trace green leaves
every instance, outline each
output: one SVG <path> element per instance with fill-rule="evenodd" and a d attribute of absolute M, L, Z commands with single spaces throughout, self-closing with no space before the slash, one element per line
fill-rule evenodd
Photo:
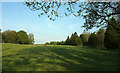
<path fill-rule="evenodd" d="M 65 14 L 67 16 L 68 16 L 66 12 Z"/>
<path fill-rule="evenodd" d="M 49 19 L 52 20 L 52 18 Z"/>
<path fill-rule="evenodd" d="M 82 41 L 80 37 L 79 38 L 76 32 L 74 34 L 73 33 L 69 39 L 69 35 L 67 38 L 65 42 L 66 45 L 71 45 L 78 46 L 82 46 L 83 45 Z"/>
<path fill-rule="evenodd" d="M 120 39 L 120 29 L 119 31 L 120 25 L 118 24 L 117 24 L 116 20 L 113 18 L 111 18 L 107 27 L 105 35 L 105 47 L 107 47 L 109 49 L 120 49 L 120 41 L 119 43 Z"/>
<path fill-rule="evenodd" d="M 47 16 L 50 17 L 50 15 Z"/>
<path fill-rule="evenodd" d="M 78 6 L 81 7 L 81 5 Z"/>
<path fill-rule="evenodd" d="M 69 10 L 69 8 L 66 9 Z"/>
<path fill-rule="evenodd" d="M 62 2 L 64 3 L 60 2 L 25 2 L 25 5 L 29 7 L 30 9 L 34 11 L 36 10 L 40 10 L 40 12 L 44 12 L 39 14 L 41 15 L 37 15 L 39 16 L 42 15 L 41 16 L 45 14 L 50 15 L 47 17 L 51 17 L 50 20 L 56 19 L 57 17 L 64 16 L 64 15 L 67 16 L 72 15 L 77 16 L 75 17 L 82 15 L 85 20 L 84 26 L 86 29 L 90 29 L 94 27 L 98 27 L 97 25 L 100 24 L 99 27 L 103 26 L 102 27 L 107 25 L 108 17 L 110 17 L 114 15 L 120 14 L 120 10 L 119 5 L 120 7 L 120 2 L 86 2 L 78 4 L 76 3 L 78 2 Z M 62 6 L 63 4 L 65 8 L 63 8 L 65 9 L 61 11 L 61 9 L 60 9 Z M 64 13 L 59 13 L 59 11 L 62 12 Z M 80 9 L 75 9 L 78 8 Z M 64 11 L 66 12 L 63 12 Z"/>
<path fill-rule="evenodd" d="M 63 4 L 66 5 L 66 3 Z"/>
<path fill-rule="evenodd" d="M 40 17 L 40 14 L 37 16 Z"/>
<path fill-rule="evenodd" d="M 40 14 L 43 15 L 43 13 Z"/>

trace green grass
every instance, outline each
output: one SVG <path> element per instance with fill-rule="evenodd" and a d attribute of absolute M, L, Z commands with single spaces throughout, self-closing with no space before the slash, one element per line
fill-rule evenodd
<path fill-rule="evenodd" d="M 99 49 L 92 48 L 86 47 L 69 46 L 57 45 L 47 45 L 46 47 L 43 45 L 26 45 L 12 44 L 8 43 L 6 44 L 2 44 L 2 67 L 4 71 L 117 71 L 119 67 L 118 66 L 118 54 L 120 54 L 116 51 L 111 51 Z"/>

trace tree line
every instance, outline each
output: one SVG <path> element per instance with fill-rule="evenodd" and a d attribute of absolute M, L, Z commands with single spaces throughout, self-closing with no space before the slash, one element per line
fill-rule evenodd
<path fill-rule="evenodd" d="M 120 49 L 120 42 L 119 44 L 120 38 L 120 23 L 118 18 L 117 20 L 113 17 L 109 20 L 108 25 L 106 29 L 100 29 L 96 32 L 90 33 L 83 32 L 79 37 L 78 34 L 76 32 L 71 35 L 69 38 L 69 35 L 65 41 L 55 42 L 56 41 L 52 42 L 48 43 L 48 42 L 45 44 L 56 45 L 65 45 L 80 46 L 86 46 L 97 47 L 104 48 L 106 47 L 108 49 Z M 17 32 L 13 30 L 12 31 L 9 30 L 2 32 L 2 42 L 1 39 L 0 40 L 2 43 L 9 43 L 24 44 L 33 44 L 34 42 L 34 36 L 31 32 L 28 36 L 27 33 L 25 31 L 21 30 L 18 32 Z M 1 32 L 0 34 L 0 38 L 1 38 Z"/>
<path fill-rule="evenodd" d="M 26 2 L 25 0 L 25 5 L 31 9 L 32 11 L 36 11 L 40 10 L 40 12 L 38 16 L 41 17 L 43 15 L 47 15 L 47 17 L 51 20 L 55 21 L 56 18 L 63 16 L 68 16 L 72 15 L 76 17 L 82 16 L 83 17 L 85 21 L 83 27 L 87 29 L 92 29 L 93 27 L 102 28 L 100 27 L 105 27 L 106 29 L 104 33 L 105 34 L 102 34 L 103 30 L 100 30 L 100 32 L 95 32 L 90 34 L 90 37 L 89 35 L 83 34 L 85 35 L 81 35 L 81 38 L 83 45 L 88 45 L 92 47 L 102 47 L 111 48 L 113 49 L 120 48 L 120 43 L 118 43 L 120 40 L 120 1 L 116 2 L 102 2 L 105 0 L 101 0 L 101 2 L 83 2 L 79 3 L 78 1 L 72 1 L 61 3 L 63 2 L 43 2 L 33 1 L 31 2 L 28 0 Z M 64 11 L 63 13 L 59 13 L 59 11 L 61 8 L 61 6 L 63 6 L 65 7 L 63 11 Z M 68 45 L 76 45 L 74 44 L 70 44 L 73 42 L 69 42 Z M 115 17 L 116 19 L 113 18 L 110 20 L 111 17 Z M 75 9 L 74 7 L 75 6 L 79 9 Z M 65 43 L 67 41 L 64 41 L 64 45 Z M 86 36 L 87 38 L 84 37 Z M 117 22 L 116 20 L 117 18 Z M 99 35 L 100 33 L 100 37 Z M 89 38 L 87 37 L 89 36 Z"/>
<path fill-rule="evenodd" d="M 103 48 L 106 47 L 108 49 L 120 49 L 120 42 L 119 44 L 120 38 L 120 25 L 119 21 L 112 17 L 109 21 L 108 25 L 106 29 L 106 31 L 102 29 L 100 29 L 96 34 L 95 32 L 91 34 L 89 38 L 88 45 L 94 47 L 99 47 Z"/>
<path fill-rule="evenodd" d="M 108 25 L 106 29 L 101 28 L 96 32 L 91 33 L 87 32 L 84 31 L 79 37 L 76 32 L 69 37 L 69 35 L 65 41 L 55 42 L 56 41 L 52 42 L 48 43 L 48 42 L 45 44 L 56 45 L 65 45 L 80 46 L 88 46 L 96 48 L 97 47 L 101 48 L 114 49 L 120 49 L 120 42 L 119 44 L 120 38 L 120 23 L 115 20 L 115 18 L 111 18 L 109 21 Z"/>
<path fill-rule="evenodd" d="M 77 45 L 82 46 L 82 44 L 83 44 L 81 39 L 77 34 L 75 31 L 74 35 L 73 33 L 69 39 L 69 35 L 66 40 L 67 41 L 59 41 L 61 42 L 57 41 L 58 42 L 53 41 L 49 43 L 50 42 L 46 42 L 47 45 L 68 45 L 79 46 Z"/>
<path fill-rule="evenodd" d="M 34 42 L 34 36 L 31 32 L 28 36 L 27 33 L 28 32 L 26 32 L 22 30 L 21 30 L 17 32 L 13 30 L 8 30 L 3 32 L 2 33 L 2 43 L 9 43 L 22 44 L 33 44 Z"/>

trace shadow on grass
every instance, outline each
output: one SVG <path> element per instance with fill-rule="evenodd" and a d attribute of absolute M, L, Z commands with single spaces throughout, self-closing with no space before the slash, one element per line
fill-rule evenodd
<path fill-rule="evenodd" d="M 3 68 L 4 70 L 17 71 L 101 71 L 101 70 L 105 71 L 109 71 L 111 70 L 116 71 L 118 70 L 117 57 L 116 55 L 110 54 L 108 55 L 105 53 L 100 52 L 101 50 L 86 49 L 79 47 L 69 47 L 49 46 L 45 47 L 43 46 L 39 46 L 37 47 L 25 49 L 21 51 L 20 51 L 15 55 L 7 56 L 3 58 L 5 58 L 3 64 Z M 6 58 L 9 57 L 9 59 Z"/>

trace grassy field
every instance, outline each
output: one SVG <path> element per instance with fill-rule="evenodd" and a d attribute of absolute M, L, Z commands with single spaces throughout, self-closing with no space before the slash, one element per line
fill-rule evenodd
<path fill-rule="evenodd" d="M 117 71 L 119 67 L 118 66 L 118 52 L 116 51 L 111 51 L 99 49 L 92 48 L 86 47 L 69 46 L 57 45 L 47 45 L 46 47 L 43 45 L 27 45 L 11 44 L 7 43 L 9 44 L 2 44 L 2 66 L 3 70 L 8 71 L 43 71 Z"/>

